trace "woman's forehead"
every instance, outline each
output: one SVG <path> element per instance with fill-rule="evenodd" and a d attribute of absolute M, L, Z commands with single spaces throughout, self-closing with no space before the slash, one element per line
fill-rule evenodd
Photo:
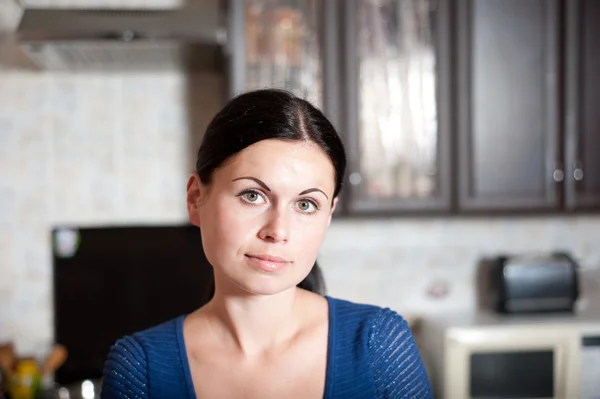
<path fill-rule="evenodd" d="M 279 182 L 288 185 L 294 185 L 318 184 L 332 190 L 334 186 L 334 168 L 328 156 L 317 144 L 306 141 L 293 142 L 278 140 L 263 140 L 248 147 L 235 156 L 225 167 L 223 171 L 230 175 L 241 175 L 234 178 L 249 174 L 262 180 L 267 178 L 274 183 Z"/>

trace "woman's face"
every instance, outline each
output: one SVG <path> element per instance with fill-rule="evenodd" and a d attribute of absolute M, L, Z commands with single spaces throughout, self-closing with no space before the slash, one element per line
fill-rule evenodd
<path fill-rule="evenodd" d="M 333 200 L 335 171 L 327 155 L 313 142 L 289 142 L 278 140 L 263 140 L 246 148 L 213 172 L 210 186 L 203 185 L 197 175 L 192 176 L 188 184 L 188 210 L 190 221 L 201 228 L 203 246 L 208 260 L 213 265 L 219 290 L 235 293 L 274 294 L 295 286 L 307 276 L 315 261 L 337 200 Z"/>

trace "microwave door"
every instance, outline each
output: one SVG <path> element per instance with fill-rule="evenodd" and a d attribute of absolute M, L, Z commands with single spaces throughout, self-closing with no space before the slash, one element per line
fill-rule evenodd
<path fill-rule="evenodd" d="M 475 352 L 470 355 L 469 369 L 470 381 L 469 385 L 470 397 L 474 399 L 517 399 L 550 398 L 556 397 L 554 376 L 555 370 L 553 350 L 486 352 Z"/>
<path fill-rule="evenodd" d="M 600 335 L 597 331 L 596 334 L 585 335 L 581 340 L 581 344 L 580 371 L 581 369 L 580 382 L 581 398 L 586 399 L 600 399 Z"/>

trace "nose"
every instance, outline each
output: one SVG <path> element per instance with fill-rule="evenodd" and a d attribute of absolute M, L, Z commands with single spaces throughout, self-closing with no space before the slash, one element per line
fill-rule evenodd
<path fill-rule="evenodd" d="M 286 242 L 289 240 L 290 226 L 289 216 L 285 210 L 281 210 L 274 208 L 268 213 L 268 218 L 259 232 L 259 236 L 262 240 L 273 243 Z"/>

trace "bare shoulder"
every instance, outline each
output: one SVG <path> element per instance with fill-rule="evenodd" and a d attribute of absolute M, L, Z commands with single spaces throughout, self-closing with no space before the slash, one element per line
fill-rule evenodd
<path fill-rule="evenodd" d="M 302 316 L 307 327 L 319 327 L 327 326 L 329 322 L 329 305 L 326 298 L 318 294 L 302 289 L 298 288 L 298 301 L 300 313 Z"/>
<path fill-rule="evenodd" d="M 208 338 L 207 332 L 208 320 L 207 313 L 208 315 L 207 307 L 206 305 L 189 314 L 184 318 L 183 327 L 183 334 L 187 349 L 194 349 L 195 346 L 201 346 L 209 342 L 205 342 Z"/>

